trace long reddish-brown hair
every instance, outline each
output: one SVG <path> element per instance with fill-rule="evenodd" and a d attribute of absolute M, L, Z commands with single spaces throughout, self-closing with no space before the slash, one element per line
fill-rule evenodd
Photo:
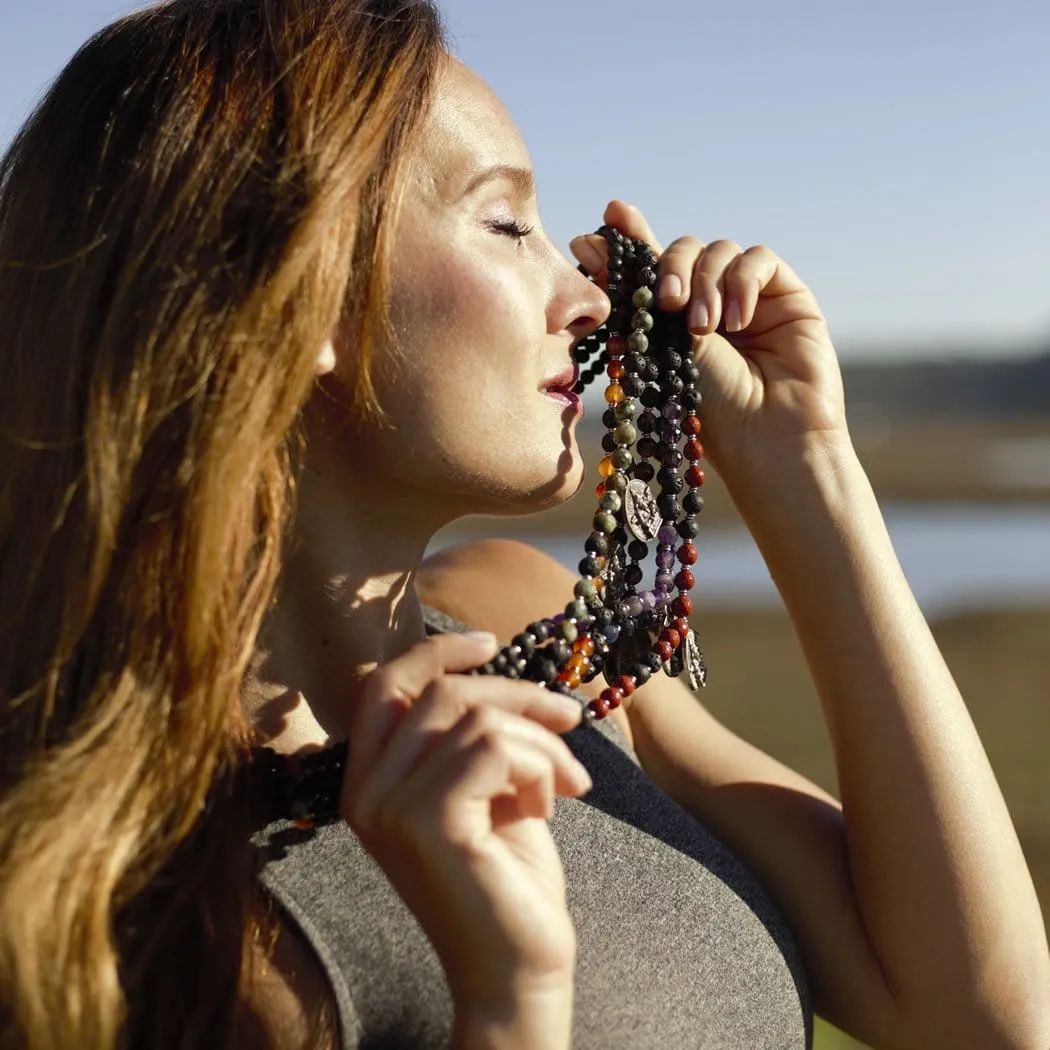
<path fill-rule="evenodd" d="M 337 328 L 358 353 L 358 407 L 373 405 L 366 364 L 385 324 L 386 255 L 405 160 L 426 111 L 444 45 L 437 13 L 422 0 L 174 0 L 124 18 L 91 38 L 62 72 L 0 163 L 0 1046 L 31 1049 L 232 1046 L 243 1027 L 249 851 L 221 785 L 244 751 L 248 734 L 239 715 L 239 687 L 274 588 L 294 488 L 297 418 L 311 388 L 313 361 Z"/>

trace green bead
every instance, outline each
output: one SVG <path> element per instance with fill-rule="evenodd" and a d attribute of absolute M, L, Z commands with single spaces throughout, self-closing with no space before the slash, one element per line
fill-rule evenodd
<path fill-rule="evenodd" d="M 613 433 L 614 440 L 619 444 L 624 445 L 633 445 L 637 438 L 637 431 L 633 424 L 629 422 L 621 422 L 615 429 Z"/>
<path fill-rule="evenodd" d="M 571 643 L 577 640 L 579 633 L 577 626 L 572 620 L 566 619 L 561 623 L 559 628 L 562 637 L 566 642 Z M 568 612 L 569 608 L 573 608 L 575 606 L 569 606 L 566 611 Z"/>
<path fill-rule="evenodd" d="M 630 450 L 626 449 L 618 449 L 611 454 L 610 459 L 612 464 L 616 471 L 625 471 L 633 465 L 634 461 L 634 457 Z"/>
<path fill-rule="evenodd" d="M 637 414 L 637 401 L 633 398 L 629 398 L 614 407 L 614 414 L 617 420 L 624 421 L 633 420 Z"/>
<path fill-rule="evenodd" d="M 646 353 L 649 347 L 649 341 L 647 336 L 642 331 L 632 331 L 628 337 L 626 343 L 627 349 L 636 353 Z"/>
<path fill-rule="evenodd" d="M 583 598 L 578 598 L 567 607 L 567 611 L 570 610 L 569 615 L 578 620 L 588 617 L 588 608 L 587 603 Z"/>
<path fill-rule="evenodd" d="M 600 511 L 594 515 L 593 523 L 595 530 L 603 533 L 610 534 L 616 529 L 617 525 L 615 517 L 607 511 Z"/>
<path fill-rule="evenodd" d="M 626 492 L 628 485 L 628 481 L 624 474 L 616 471 L 615 473 L 605 480 L 605 492 L 614 492 L 622 496 Z"/>
<path fill-rule="evenodd" d="M 639 309 L 645 309 L 652 305 L 654 298 L 652 291 L 647 287 L 641 287 L 635 291 L 632 298 L 632 302 L 635 307 Z"/>
<path fill-rule="evenodd" d="M 647 332 L 652 329 L 654 322 L 653 316 L 647 310 L 639 310 L 632 316 L 632 327 Z"/>
<path fill-rule="evenodd" d="M 616 513 L 622 508 L 623 502 L 622 498 L 619 493 L 606 491 L 602 496 L 599 502 L 599 506 L 602 510 Z"/>
<path fill-rule="evenodd" d="M 581 579 L 577 581 L 574 590 L 574 594 L 576 598 L 587 599 L 593 598 L 597 596 L 597 589 L 592 581 L 587 579 Z"/>

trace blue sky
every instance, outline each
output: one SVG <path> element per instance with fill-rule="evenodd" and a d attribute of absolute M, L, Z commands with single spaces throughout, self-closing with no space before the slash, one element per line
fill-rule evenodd
<path fill-rule="evenodd" d="M 811 0 L 717 4 L 694 0 L 444 0 L 455 51 L 495 87 L 521 128 L 536 165 L 544 222 L 559 244 L 598 224 L 604 202 L 619 195 L 643 207 L 664 240 L 685 232 L 768 244 L 791 262 L 818 294 L 844 358 L 954 353 L 1000 355 L 1050 345 L 1050 4 L 956 0 Z M 90 32 L 136 4 L 114 0 L 0 0 L 0 142 L 7 141 L 43 87 Z"/>

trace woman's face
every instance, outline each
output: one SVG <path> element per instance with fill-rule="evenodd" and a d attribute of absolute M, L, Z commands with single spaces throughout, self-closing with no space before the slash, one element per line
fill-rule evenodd
<path fill-rule="evenodd" d="M 610 305 L 604 293 L 583 277 L 546 236 L 539 221 L 529 158 L 517 129 L 492 91 L 460 63 L 449 60 L 441 77 L 429 123 L 419 145 L 399 215 L 392 261 L 391 317 L 397 345 L 376 354 L 373 366 L 378 398 L 394 426 L 361 435 L 372 482 L 417 490 L 451 512 L 518 512 L 555 504 L 576 492 L 584 475 L 574 433 L 580 407 L 564 393 L 573 384 L 572 344 L 606 320 Z"/>

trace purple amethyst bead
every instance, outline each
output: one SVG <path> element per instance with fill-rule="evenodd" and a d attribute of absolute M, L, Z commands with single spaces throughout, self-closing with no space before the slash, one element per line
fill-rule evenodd
<path fill-rule="evenodd" d="M 673 588 L 674 574 L 669 572 L 661 572 L 656 574 L 655 580 L 655 584 L 658 589 L 663 592 L 668 592 Z"/>
<path fill-rule="evenodd" d="M 682 406 L 677 402 L 672 399 L 667 401 L 663 409 L 662 414 L 665 420 L 681 420 L 683 412 Z"/>
<path fill-rule="evenodd" d="M 673 550 L 661 550 L 657 553 L 656 560 L 656 564 L 659 569 L 669 569 L 673 567 L 677 561 Z"/>
<path fill-rule="evenodd" d="M 656 606 L 656 596 L 654 592 L 648 590 L 642 592 L 639 596 L 643 611 L 653 611 Z"/>
<path fill-rule="evenodd" d="M 675 444 L 681 438 L 681 427 L 677 422 L 668 420 L 662 420 L 658 429 L 661 440 L 668 444 Z"/>
<path fill-rule="evenodd" d="M 658 543 L 671 547 L 675 545 L 679 538 L 677 530 L 674 524 L 664 524 L 660 529 L 657 535 Z"/>

